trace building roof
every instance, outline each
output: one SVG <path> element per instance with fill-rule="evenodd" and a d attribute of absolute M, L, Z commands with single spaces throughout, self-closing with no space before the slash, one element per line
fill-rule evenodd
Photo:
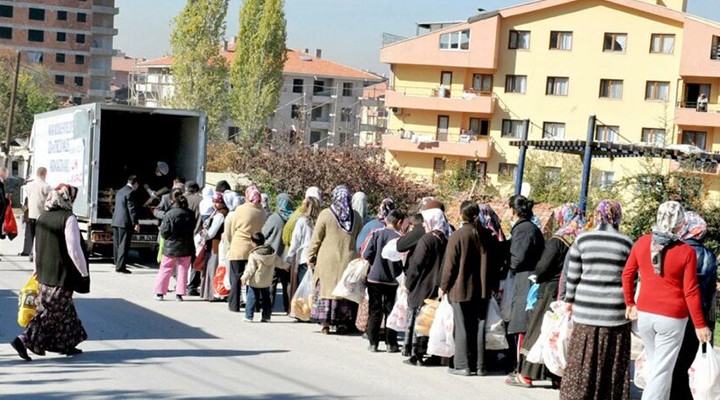
<path fill-rule="evenodd" d="M 169 67 L 173 64 L 174 58 L 170 56 L 165 56 L 159 58 L 148 60 L 144 62 L 138 64 L 139 66 L 146 67 Z"/>
<path fill-rule="evenodd" d="M 125 56 L 116 56 L 112 58 L 112 65 L 111 69 L 114 71 L 118 71 L 129 72 L 133 70 L 136 64 L 141 62 L 143 60 Z"/>
<path fill-rule="evenodd" d="M 388 88 L 388 82 L 384 81 L 373 85 L 367 86 L 363 88 L 363 98 L 368 99 L 376 99 L 384 96 Z"/>

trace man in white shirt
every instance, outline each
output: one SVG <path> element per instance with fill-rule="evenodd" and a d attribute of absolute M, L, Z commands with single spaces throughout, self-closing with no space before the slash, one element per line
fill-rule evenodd
<path fill-rule="evenodd" d="M 36 228 L 36 223 L 38 218 L 45 208 L 45 204 L 48 194 L 52 191 L 52 187 L 45 181 L 47 174 L 47 169 L 44 167 L 39 167 L 36 172 L 36 178 L 28 182 L 25 186 L 25 191 L 27 199 L 28 215 L 28 220 L 26 226 L 25 242 L 21 256 L 29 256 L 31 260 L 33 256 L 32 252 Z"/>

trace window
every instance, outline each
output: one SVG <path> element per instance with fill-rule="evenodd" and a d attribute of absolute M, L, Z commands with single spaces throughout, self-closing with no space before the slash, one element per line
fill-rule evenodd
<path fill-rule="evenodd" d="M 319 94 L 325 90 L 325 82 L 323 81 L 314 81 L 313 89 L 313 93 L 314 95 L 318 95 Z"/>
<path fill-rule="evenodd" d="M 439 48 L 446 50 L 469 50 L 470 30 L 463 30 L 459 31 L 442 34 L 440 36 Z"/>
<path fill-rule="evenodd" d="M 499 163 L 498 175 L 499 179 L 515 179 L 517 171 L 517 165 L 515 164 L 503 163 Z"/>
<path fill-rule="evenodd" d="M 77 22 L 86 22 L 87 18 L 87 14 L 85 13 L 77 13 Z"/>
<path fill-rule="evenodd" d="M 607 52 L 625 52 L 627 45 L 627 33 L 605 33 L 604 39 L 603 50 Z"/>
<path fill-rule="evenodd" d="M 5 5 L 0 5 L 0 17 L 11 18 L 13 18 L 13 6 Z"/>
<path fill-rule="evenodd" d="M 613 187 L 615 179 L 613 171 L 599 171 L 594 174 L 593 179 L 594 186 L 598 187 L 602 190 L 609 190 Z"/>
<path fill-rule="evenodd" d="M 83 34 L 76 34 L 76 43 L 82 44 L 85 43 L 85 35 Z"/>
<path fill-rule="evenodd" d="M 320 141 L 322 137 L 322 132 L 318 131 L 311 131 L 310 136 L 310 145 L 316 144 L 316 143 L 320 142 Z"/>
<path fill-rule="evenodd" d="M 656 146 L 663 147 L 665 144 L 666 131 L 664 129 L 654 128 L 642 128 L 642 142 L 651 144 Z"/>
<path fill-rule="evenodd" d="M 502 122 L 502 126 L 501 137 L 516 138 L 522 138 L 524 131 L 524 121 L 520 120 L 512 120 L 504 119 Z"/>
<path fill-rule="evenodd" d="M 66 21 L 67 19 L 67 11 L 57 11 L 57 19 L 61 21 Z"/>
<path fill-rule="evenodd" d="M 55 84 L 60 85 L 64 85 L 65 81 L 65 76 L 63 75 L 55 75 L 54 80 L 55 80 Z"/>
<path fill-rule="evenodd" d="M 28 41 L 35 42 L 43 42 L 44 40 L 44 31 L 38 30 L 28 30 Z"/>
<path fill-rule="evenodd" d="M 75 77 L 74 80 L 75 85 L 80 87 L 84 85 L 84 78 L 82 77 Z"/>
<path fill-rule="evenodd" d="M 486 162 L 471 160 L 466 160 L 466 169 L 470 172 L 475 173 L 477 177 L 485 178 L 487 171 L 487 164 Z"/>
<path fill-rule="evenodd" d="M 351 83 L 345 82 L 347 83 L 343 83 L 342 94 L 345 97 L 352 97 L 353 95 L 353 83 Z"/>
<path fill-rule="evenodd" d="M 66 33 L 64 32 L 57 32 L 56 35 L 56 41 L 59 42 L 65 42 L 66 40 Z"/>
<path fill-rule="evenodd" d="M 564 139 L 565 133 L 565 123 L 549 122 L 545 122 L 543 125 L 543 139 Z"/>
<path fill-rule="evenodd" d="M 227 134 L 228 139 L 233 139 L 238 135 L 240 131 L 239 127 L 229 126 L 227 129 Z"/>
<path fill-rule="evenodd" d="M 323 117 L 322 107 L 315 107 L 312 109 L 311 118 L 312 121 L 321 120 Z"/>
<path fill-rule="evenodd" d="M 445 115 L 439 115 L 437 121 L 436 132 L 437 136 L 437 140 L 442 141 L 447 141 L 448 139 L 449 120 L 449 116 Z"/>
<path fill-rule="evenodd" d="M 619 126 L 596 125 L 595 140 L 601 142 L 610 142 L 614 143 L 618 141 L 619 133 Z"/>
<path fill-rule="evenodd" d="M 720 36 L 713 36 L 712 40 L 711 57 L 712 60 L 720 60 Z"/>
<path fill-rule="evenodd" d="M 62 53 L 57 53 L 56 56 L 56 63 L 65 63 L 66 57 L 66 55 Z"/>
<path fill-rule="evenodd" d="M 707 133 L 698 131 L 682 131 L 682 144 L 690 145 L 695 146 L 703 150 L 706 150 L 706 141 Z"/>
<path fill-rule="evenodd" d="M 0 39 L 12 39 L 12 28 L 8 27 L 0 27 Z"/>
<path fill-rule="evenodd" d="M 674 52 L 674 47 L 675 35 L 671 34 L 651 34 L 651 40 L 650 53 L 654 53 L 671 54 Z"/>
<path fill-rule="evenodd" d="M 550 49 L 561 50 L 571 50 L 572 46 L 572 32 L 551 31 L 550 42 Z"/>
<path fill-rule="evenodd" d="M 442 174 L 445 170 L 445 160 L 441 158 L 434 158 L 433 163 L 433 172 L 436 174 Z"/>
<path fill-rule="evenodd" d="M 291 119 L 295 119 L 299 118 L 300 112 L 300 106 L 298 105 L 291 105 Z"/>
<path fill-rule="evenodd" d="M 599 97 L 602 98 L 621 99 L 623 90 L 623 80 L 616 80 L 602 79 L 600 85 L 600 93 Z"/>
<path fill-rule="evenodd" d="M 546 94 L 549 95 L 563 96 L 567 96 L 568 94 L 569 78 L 565 77 L 548 77 L 547 82 Z"/>
<path fill-rule="evenodd" d="M 293 93 L 303 93 L 304 91 L 304 80 L 302 79 L 293 79 L 293 84 L 292 89 Z"/>
<path fill-rule="evenodd" d="M 473 74 L 473 90 L 478 91 L 482 93 L 492 93 L 493 85 L 493 75 L 487 74 Z"/>
<path fill-rule="evenodd" d="M 486 136 L 489 134 L 489 120 L 487 119 L 473 118 L 469 118 L 469 125 L 468 134 L 473 134 L 477 135 Z"/>
<path fill-rule="evenodd" d="M 530 31 L 521 31 L 511 30 L 509 34 L 509 42 L 508 49 L 529 49 L 530 45 Z"/>
<path fill-rule="evenodd" d="M 45 11 L 44 9 L 34 8 L 29 8 L 29 13 L 28 18 L 31 20 L 45 21 Z"/>
<path fill-rule="evenodd" d="M 506 79 L 505 90 L 506 93 L 520 93 L 524 94 L 526 91 L 526 85 L 527 77 L 520 75 L 506 75 Z"/>
<path fill-rule="evenodd" d="M 352 109 L 350 108 L 342 108 L 341 111 L 341 122 L 351 122 L 352 116 Z"/>
<path fill-rule="evenodd" d="M 656 100 L 667 101 L 669 97 L 669 90 L 670 84 L 669 82 L 653 81 L 647 81 L 646 86 L 646 91 L 645 100 Z"/>
<path fill-rule="evenodd" d="M 29 63 L 43 63 L 43 53 L 41 52 L 30 51 L 28 52 L 27 53 L 27 59 Z"/>
<path fill-rule="evenodd" d="M 85 56 L 83 55 L 75 55 L 75 64 L 82 65 L 85 63 Z"/>

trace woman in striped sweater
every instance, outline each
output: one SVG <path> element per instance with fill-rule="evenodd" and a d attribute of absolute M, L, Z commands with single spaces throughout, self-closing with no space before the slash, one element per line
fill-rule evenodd
<path fill-rule="evenodd" d="M 625 317 L 625 304 L 621 276 L 633 244 L 632 240 L 618 231 L 623 210 L 617 201 L 605 200 L 598 205 L 595 215 L 595 229 L 578 236 L 569 252 L 566 300 L 574 322 L 573 332 L 569 344 L 567 365 L 562 382 L 560 400 L 623 400 L 629 398 L 629 370 L 631 335 L 630 321 Z"/>

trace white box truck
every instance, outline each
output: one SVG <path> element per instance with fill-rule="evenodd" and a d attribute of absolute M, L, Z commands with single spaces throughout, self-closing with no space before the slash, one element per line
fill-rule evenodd
<path fill-rule="evenodd" d="M 112 242 L 111 223 L 115 192 L 125 185 L 130 175 L 137 175 L 141 185 L 137 192 L 141 232 L 133 235 L 132 247 L 137 248 L 152 248 L 156 247 L 159 221 L 152 216 L 152 206 L 142 206 L 149 196 L 142 187 L 143 183 L 170 188 L 174 177 L 179 176 L 196 181 L 202 188 L 205 180 L 206 148 L 206 115 L 199 111 L 148 108 L 111 104 L 91 103 L 35 115 L 30 144 L 32 175 L 38 167 L 48 168 L 47 181 L 53 187 L 60 183 L 68 183 L 80 189 L 73 208 L 89 250 L 111 250 Z M 158 160 L 169 165 L 170 172 L 162 177 L 156 177 L 155 170 Z"/>

